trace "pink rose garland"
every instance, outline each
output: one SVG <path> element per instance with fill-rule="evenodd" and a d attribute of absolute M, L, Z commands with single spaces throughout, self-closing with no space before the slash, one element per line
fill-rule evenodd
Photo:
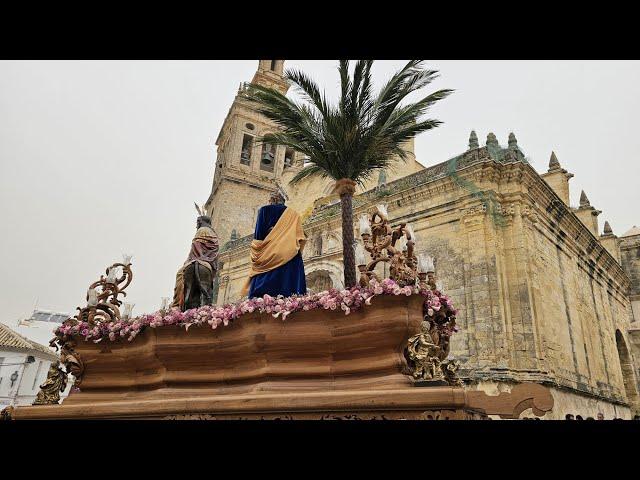
<path fill-rule="evenodd" d="M 208 305 L 182 312 L 175 308 L 144 315 L 128 320 L 122 320 L 90 326 L 87 322 L 81 322 L 73 326 L 64 324 L 56 329 L 56 335 L 78 335 L 97 343 L 107 338 L 111 341 L 126 337 L 130 342 L 146 327 L 156 328 L 166 325 L 178 325 L 188 330 L 190 326 L 208 324 L 213 329 L 227 325 L 245 314 L 256 312 L 267 313 L 284 320 L 294 312 L 316 309 L 333 310 L 341 310 L 347 315 L 371 303 L 376 296 L 385 295 L 405 295 L 420 294 L 425 297 L 424 314 L 427 319 L 434 319 L 449 335 L 459 329 L 453 321 L 457 313 L 449 297 L 437 291 L 419 289 L 416 285 L 401 287 L 391 279 L 385 279 L 381 282 L 372 280 L 367 287 L 356 287 L 340 290 L 334 289 L 314 294 L 272 297 L 266 294 L 261 298 L 253 298 L 222 306 Z M 447 328 L 450 323 L 454 325 L 451 329 Z"/>

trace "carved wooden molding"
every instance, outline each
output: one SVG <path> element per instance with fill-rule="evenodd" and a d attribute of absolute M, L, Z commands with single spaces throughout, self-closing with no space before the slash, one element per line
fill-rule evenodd
<path fill-rule="evenodd" d="M 509 393 L 502 393 L 497 396 L 490 396 L 481 391 L 470 391 L 466 393 L 468 404 L 471 408 L 483 411 L 488 415 L 498 415 L 504 419 L 515 419 L 519 418 L 520 414 L 528 408 L 532 408 L 533 413 L 538 416 L 543 416 L 553 408 L 554 402 L 553 398 L 548 388 L 539 384 L 531 383 L 516 384 Z"/>
<path fill-rule="evenodd" d="M 21 407 L 3 412 L 3 418 L 22 419 L 127 418 L 220 420 L 227 419 L 281 419 L 388 420 L 483 419 L 490 415 L 497 415 L 504 419 L 517 419 L 525 409 L 532 408 L 534 415 L 543 416 L 553 408 L 553 398 L 548 388 L 538 384 L 527 383 L 514 386 L 510 392 L 491 397 L 482 391 L 466 391 L 460 387 L 437 386 L 420 388 L 412 387 L 390 389 L 382 388 L 360 390 L 352 388 L 329 392 L 299 392 L 301 391 L 250 393 L 232 395 L 204 393 L 163 395 L 148 394 L 136 399 L 129 398 L 125 395 L 118 398 L 108 398 L 99 394 L 83 401 L 79 392 L 67 398 L 63 404 L 32 407 Z"/>

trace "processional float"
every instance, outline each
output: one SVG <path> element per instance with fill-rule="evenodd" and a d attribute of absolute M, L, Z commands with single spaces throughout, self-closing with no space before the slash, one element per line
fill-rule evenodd
<path fill-rule="evenodd" d="M 538 384 L 520 384 L 496 397 L 464 388 L 458 374 L 459 362 L 449 359 L 451 335 L 456 331 L 456 311 L 450 299 L 437 286 L 433 257 L 415 254 L 416 237 L 410 225 L 404 223 L 391 227 L 384 204 L 360 217 L 361 242 L 354 253 L 360 274 L 359 286 L 349 290 L 332 290 L 303 296 L 251 299 L 224 306 L 205 306 L 183 312 L 166 304 L 154 314 L 131 318 L 131 307 L 120 313 L 121 299 L 133 278 L 130 255 L 110 266 L 100 279 L 89 286 L 86 306 L 57 329 L 51 345 L 60 351 L 60 361 L 52 365 L 33 406 L 6 408 L 1 416 L 13 419 L 90 418 L 221 419 L 484 419 L 493 414 L 503 418 L 517 418 L 527 408 L 542 417 L 554 404 L 548 389 Z M 68 375 L 74 379 L 71 394 L 60 403 L 60 392 L 65 389 Z M 375 267 L 388 263 L 389 279 L 381 278 Z"/>

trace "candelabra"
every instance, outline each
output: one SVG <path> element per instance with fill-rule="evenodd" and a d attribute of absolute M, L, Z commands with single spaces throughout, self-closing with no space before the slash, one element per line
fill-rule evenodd
<path fill-rule="evenodd" d="M 390 278 L 397 282 L 400 286 L 415 285 L 418 279 L 421 287 L 435 286 L 433 258 L 422 255 L 418 258 L 414 253 L 416 237 L 411 225 L 403 222 L 393 229 L 389 224 L 386 205 L 377 205 L 373 213 L 361 215 L 359 223 L 363 246 L 358 244 L 355 251 L 356 261 L 360 274 L 360 286 L 366 286 L 371 279 L 381 280 L 374 270 L 379 262 L 389 262 Z M 370 254 L 371 260 L 367 263 L 365 250 Z"/>
<path fill-rule="evenodd" d="M 385 205 L 377 205 L 373 213 L 361 215 L 359 222 L 362 245 L 357 244 L 355 250 L 356 263 L 360 272 L 360 286 L 366 286 L 372 278 L 381 281 L 374 270 L 378 263 L 387 261 L 390 265 L 390 277 L 401 286 L 415 285 L 417 281 L 421 291 L 430 302 L 437 297 L 439 305 L 442 292 L 436 282 L 434 260 L 431 256 L 425 254 L 415 255 L 416 236 L 410 224 L 402 223 L 394 228 L 390 227 Z M 455 311 L 447 299 L 436 309 L 429 308 L 428 303 L 425 302 L 423 319 L 420 332 L 409 338 L 404 352 L 407 363 L 407 373 L 413 377 L 416 385 L 441 385 L 462 386 L 461 380 L 457 376 L 458 362 L 447 359 L 449 352 L 449 338 L 455 327 Z M 365 250 L 370 254 L 371 259 L 367 264 Z"/>
<path fill-rule="evenodd" d="M 435 272 L 434 261 L 433 257 L 425 254 L 420 254 L 418 257 L 418 279 L 419 285 L 421 289 L 428 289 L 435 290 L 436 288 Z"/>
<path fill-rule="evenodd" d="M 133 277 L 131 266 L 132 255 L 123 254 L 123 262 L 116 262 L 106 269 L 106 277 L 101 274 L 100 279 L 90 285 L 86 295 L 87 305 L 83 308 L 77 307 L 78 313 L 72 318 L 68 319 L 62 324 L 74 326 L 81 322 L 87 322 L 91 327 L 103 322 L 118 321 L 122 319 L 119 307 L 123 304 L 118 295 L 126 296 L 125 290 L 131 282 Z M 63 380 L 66 386 L 66 375 L 71 374 L 74 378 L 74 388 L 80 387 L 85 367 L 81 357 L 74 351 L 77 343 L 72 335 L 56 330 L 56 335 L 50 342 L 50 346 L 60 351 L 60 359 L 55 368 L 50 368 L 46 381 L 41 387 L 41 391 L 38 395 L 36 405 L 57 404 L 60 396 L 55 393 L 59 386 L 62 386 Z M 125 304 L 124 319 L 130 319 L 132 312 L 133 304 Z M 64 370 L 58 367 L 64 365 Z"/>
<path fill-rule="evenodd" d="M 93 326 L 99 323 L 121 320 L 122 316 L 119 307 L 123 304 L 118 295 L 126 296 L 125 290 L 131 282 L 133 277 L 131 266 L 131 255 L 123 255 L 123 263 L 119 262 L 115 263 L 106 269 L 106 277 L 101 274 L 100 279 L 90 285 L 87 294 L 87 306 L 83 308 L 78 307 L 79 312 L 74 318 L 68 320 L 76 320 L 72 323 L 82 322 L 86 322 Z"/>

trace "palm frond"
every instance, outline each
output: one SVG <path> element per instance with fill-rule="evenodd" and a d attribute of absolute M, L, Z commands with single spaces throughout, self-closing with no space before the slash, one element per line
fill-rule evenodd
<path fill-rule="evenodd" d="M 320 92 L 320 89 L 316 83 L 302 71 L 296 70 L 288 70 L 285 74 L 285 78 L 294 83 L 303 94 L 303 95 L 325 118 L 329 113 L 329 106 L 325 94 Z"/>
<path fill-rule="evenodd" d="M 442 123 L 434 119 L 421 120 L 422 116 L 436 103 L 451 94 L 452 90 L 442 89 L 428 95 L 413 103 L 403 104 L 408 95 L 429 85 L 438 75 L 437 71 L 422 68 L 422 60 L 411 60 L 390 78 L 375 96 L 372 92 L 371 68 L 373 60 L 358 60 L 351 74 L 349 60 L 341 60 L 338 66 L 340 81 L 340 97 L 336 106 L 330 105 L 325 95 L 314 81 L 301 71 L 293 70 L 287 71 L 286 76 L 302 94 L 302 102 L 298 103 L 277 91 L 258 85 L 250 87 L 247 97 L 256 104 L 258 111 L 277 125 L 280 130 L 263 136 L 259 141 L 286 146 L 306 155 L 310 163 L 293 177 L 292 184 L 319 175 L 336 179 L 349 178 L 362 184 L 371 178 L 376 171 L 390 167 L 392 163 L 409 158 L 405 149 L 405 143 L 420 133 L 437 127 Z"/>

